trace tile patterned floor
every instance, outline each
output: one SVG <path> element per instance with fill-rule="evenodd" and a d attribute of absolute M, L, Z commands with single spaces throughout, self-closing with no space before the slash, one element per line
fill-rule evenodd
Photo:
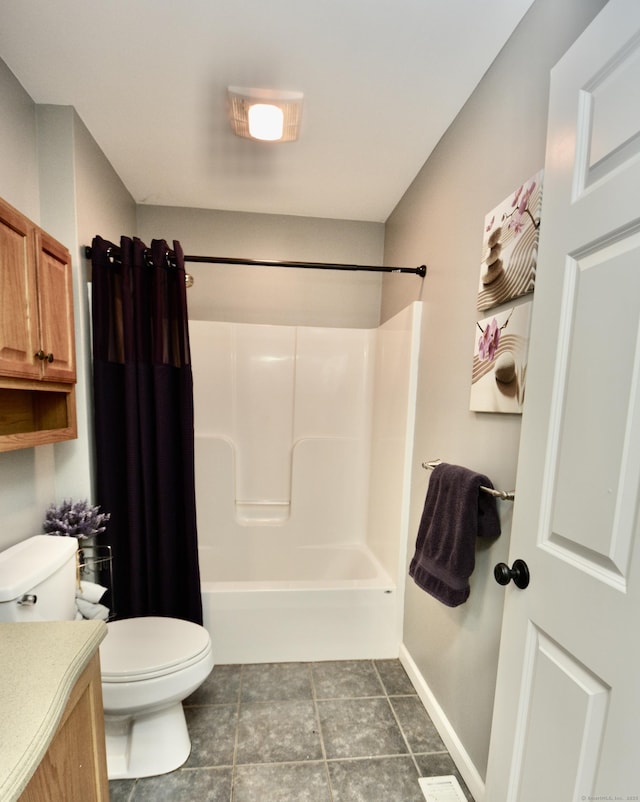
<path fill-rule="evenodd" d="M 473 800 L 399 661 L 379 660 L 216 666 L 204 685 L 185 701 L 185 711 L 192 743 L 191 755 L 181 769 L 163 776 L 110 782 L 110 802 L 317 802 L 425 802 L 417 777 L 455 773 L 469 800 Z"/>

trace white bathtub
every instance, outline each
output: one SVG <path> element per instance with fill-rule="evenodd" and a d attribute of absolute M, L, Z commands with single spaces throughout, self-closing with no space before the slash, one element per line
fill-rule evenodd
<path fill-rule="evenodd" d="M 285 550 L 275 557 L 266 541 L 263 547 L 235 555 L 228 550 L 221 552 L 211 547 L 200 547 L 200 563 L 204 624 L 211 635 L 215 660 L 217 664 L 386 658 L 397 657 L 400 640 L 400 613 L 395 585 L 370 551 L 364 546 L 303 547 Z"/>

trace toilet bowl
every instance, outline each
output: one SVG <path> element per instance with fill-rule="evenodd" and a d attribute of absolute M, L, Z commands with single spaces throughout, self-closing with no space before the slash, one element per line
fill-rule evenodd
<path fill-rule="evenodd" d="M 108 632 L 100 647 L 100 655 L 108 773 L 109 779 L 148 777 L 173 771 L 185 762 L 189 755 L 191 745 L 181 702 L 200 686 L 213 668 L 212 644 L 208 633 L 202 626 L 175 618 L 150 616 L 119 620 L 107 624 Z M 75 617 L 76 563 L 77 542 L 75 538 L 39 535 L 27 539 L 0 553 L 0 621 L 24 622 L 33 621 L 71 620 Z"/>
<path fill-rule="evenodd" d="M 213 655 L 209 635 L 203 627 L 179 619 L 159 617 L 143 617 L 115 621 L 108 624 L 108 634 L 100 648 L 108 773 L 110 779 L 153 776 L 174 770 L 184 763 L 189 755 L 191 746 L 181 701 L 200 686 L 213 668 Z"/>

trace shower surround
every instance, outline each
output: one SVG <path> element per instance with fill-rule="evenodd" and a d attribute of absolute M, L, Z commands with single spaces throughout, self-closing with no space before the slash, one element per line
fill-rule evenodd
<path fill-rule="evenodd" d="M 195 416 L 196 492 L 204 623 L 212 637 L 216 663 L 237 663 L 397 657 L 401 637 L 403 598 L 407 557 L 408 517 L 421 304 L 416 302 L 375 330 L 277 326 L 190 320 Z"/>

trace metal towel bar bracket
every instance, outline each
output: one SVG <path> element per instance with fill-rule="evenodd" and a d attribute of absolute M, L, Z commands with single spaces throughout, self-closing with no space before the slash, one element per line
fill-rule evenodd
<path fill-rule="evenodd" d="M 515 499 L 515 491 L 503 491 L 483 486 L 479 488 L 484 492 L 490 495 L 503 500 L 512 501 Z M 440 459 L 421 463 L 422 467 L 427 470 L 433 470 L 441 461 Z"/>

